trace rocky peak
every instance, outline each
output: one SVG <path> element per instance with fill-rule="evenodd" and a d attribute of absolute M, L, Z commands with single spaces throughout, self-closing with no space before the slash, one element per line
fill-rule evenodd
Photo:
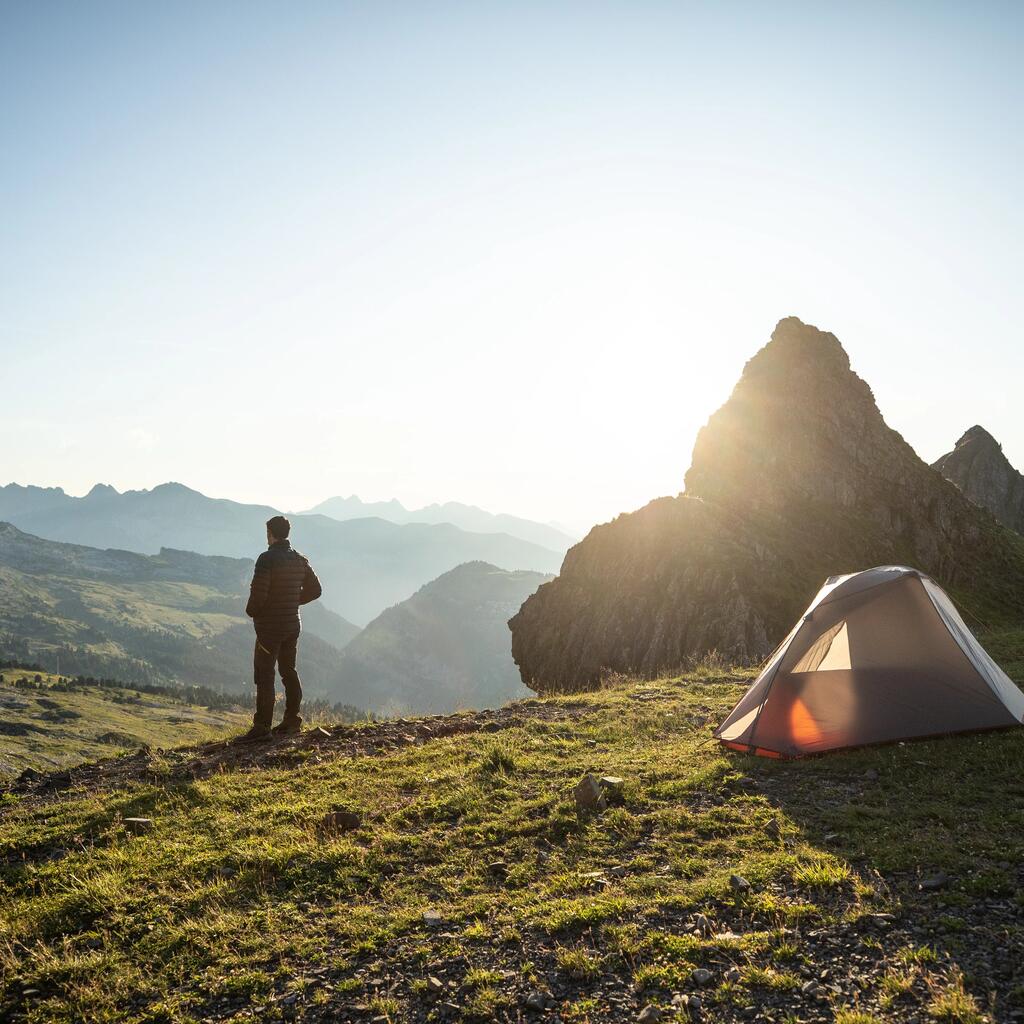
<path fill-rule="evenodd" d="M 974 425 L 965 432 L 956 443 L 956 447 L 960 447 L 964 445 L 975 445 L 991 449 L 1002 450 L 1002 446 L 986 429 L 979 425 Z"/>
<path fill-rule="evenodd" d="M 925 463 L 883 419 L 869 386 L 851 368 L 849 358 L 836 337 L 792 317 L 780 321 L 769 342 L 748 361 L 728 401 L 712 416 L 697 437 L 683 497 L 661 499 L 595 529 L 566 555 L 559 577 L 539 589 L 511 621 L 513 654 L 528 687 L 558 691 L 589 688 L 609 671 L 648 675 L 675 670 L 714 649 L 731 660 L 754 662 L 770 653 L 826 577 L 882 564 L 912 564 L 952 589 L 970 614 L 972 603 L 993 623 L 993 608 L 1008 621 L 1024 617 L 1024 546 Z"/>
<path fill-rule="evenodd" d="M 1016 470 L 1003 453 L 1001 444 L 983 427 L 975 425 L 963 434 L 952 451 L 944 455 L 933 464 L 933 468 L 958 487 L 970 500 L 987 509 L 1004 525 L 1020 533 L 1024 533 L 1024 476 Z"/>
<path fill-rule="evenodd" d="M 90 490 L 85 497 L 92 500 L 118 497 L 118 491 L 112 486 L 108 484 L 96 483 Z"/>
<path fill-rule="evenodd" d="M 845 350 L 835 336 L 791 317 L 779 322 L 769 342 L 748 362 L 728 401 L 712 416 L 697 438 L 686 483 L 687 494 L 749 508 L 776 508 L 800 495 L 807 500 L 850 508 L 881 492 L 901 486 L 910 465 L 912 476 L 926 470 L 903 439 L 884 423 L 869 386 L 852 370 Z"/>

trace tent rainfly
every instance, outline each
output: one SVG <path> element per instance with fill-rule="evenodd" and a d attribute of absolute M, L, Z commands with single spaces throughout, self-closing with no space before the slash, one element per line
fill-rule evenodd
<path fill-rule="evenodd" d="M 793 757 L 870 744 L 1018 725 L 1024 720 L 1024 694 L 996 664 L 966 626 L 949 597 L 930 577 L 909 567 L 887 566 L 829 578 L 748 691 L 714 734 L 727 747 L 769 757 Z"/>

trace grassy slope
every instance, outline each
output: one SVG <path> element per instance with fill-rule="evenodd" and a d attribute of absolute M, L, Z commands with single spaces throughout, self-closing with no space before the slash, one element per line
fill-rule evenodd
<path fill-rule="evenodd" d="M 32 659 L 70 674 L 83 674 L 146 682 L 206 685 L 238 692 L 247 700 L 251 675 L 252 625 L 243 613 L 245 595 L 228 593 L 207 585 L 177 581 L 140 581 L 98 580 L 53 574 L 31 574 L 0 565 L 0 652 L 5 636 L 27 642 Z M 347 642 L 356 628 L 328 611 L 314 606 L 307 613 L 299 664 L 308 693 L 322 693 L 333 683 L 338 649 L 327 644 Z M 68 646 L 77 653 L 57 657 Z M 26 648 L 14 648 L 20 658 Z"/>
<path fill-rule="evenodd" d="M 43 804 L 8 796 L 0 821 L 0 1001 L 15 1019 L 93 1021 L 282 1020 L 519 1020 L 530 989 L 547 994 L 546 1020 L 629 1021 L 649 1001 L 667 1008 L 673 993 L 701 992 L 705 1020 L 979 1020 L 1024 1007 L 1020 975 L 992 986 L 970 959 L 986 941 L 1015 956 L 1023 948 L 1024 730 L 861 751 L 799 762 L 775 762 L 722 752 L 707 731 L 741 694 L 744 686 L 704 675 L 544 702 L 572 711 L 570 721 L 532 721 L 502 732 L 439 739 L 377 757 L 324 760 L 181 783 L 66 795 Z M 577 818 L 570 790 L 588 769 L 625 777 L 625 803 L 594 818 Z M 348 835 L 322 834 L 316 824 L 338 803 L 363 814 L 364 827 Z M 943 869 L 954 881 L 938 894 L 917 892 L 920 876 Z M 138 814 L 155 818 L 154 832 L 132 838 L 119 821 Z M 996 642 L 1019 670 L 1020 637 Z M 697 912 L 710 918 L 712 936 L 688 932 Z M 698 989 L 689 976 L 698 965 L 713 971 L 710 985 Z M 752 882 L 749 894 L 730 890 L 733 871 Z M 972 914 L 980 904 L 989 918 L 983 934 Z M 441 912 L 440 928 L 425 925 L 427 909 Z M 821 994 L 800 990 L 821 977 Z M 764 830 L 775 819 L 781 838 Z"/>
<path fill-rule="evenodd" d="M 79 648 L 101 659 L 111 659 L 110 674 L 115 674 L 121 663 L 146 658 L 144 631 L 159 631 L 165 638 L 178 637 L 187 645 L 218 634 L 245 621 L 241 616 L 203 609 L 225 603 L 224 595 L 210 587 L 180 582 L 133 582 L 81 579 L 52 574 L 33 575 L 0 565 L 0 586 L 4 595 L 0 613 L 0 632 L 31 641 L 33 652 L 44 658 L 57 652 L 64 644 Z"/>
<path fill-rule="evenodd" d="M 0 669 L 0 713 L 4 726 L 25 726 L 29 731 L 24 735 L 0 735 L 0 779 L 18 774 L 27 767 L 43 770 L 63 767 L 90 759 L 108 757 L 126 748 L 146 745 L 154 747 L 193 743 L 241 726 L 250 717 L 240 712 L 209 710 L 166 697 L 144 694 L 137 698 L 133 689 L 76 688 L 73 692 L 16 688 L 12 681 L 24 677 L 35 679 L 37 672 L 15 669 Z M 41 673 L 44 686 L 51 687 L 57 680 L 57 676 Z"/>

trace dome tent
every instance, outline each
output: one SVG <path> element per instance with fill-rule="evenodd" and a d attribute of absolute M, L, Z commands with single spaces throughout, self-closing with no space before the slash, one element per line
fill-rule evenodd
<path fill-rule="evenodd" d="M 766 756 L 791 757 L 896 740 L 1012 726 L 1024 720 L 1024 694 L 995 663 L 967 627 L 948 596 L 929 576 L 909 567 L 887 566 L 830 578 L 739 703 L 713 735 L 730 748 Z"/>

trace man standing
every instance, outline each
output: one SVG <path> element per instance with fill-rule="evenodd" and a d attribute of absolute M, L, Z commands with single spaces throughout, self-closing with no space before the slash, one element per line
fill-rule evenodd
<path fill-rule="evenodd" d="M 240 738 L 240 742 L 254 742 L 270 737 L 275 698 L 275 664 L 280 671 L 286 698 L 284 719 L 272 732 L 287 735 L 300 733 L 302 725 L 300 710 L 302 692 L 295 666 L 298 640 L 301 628 L 299 607 L 319 598 L 322 592 L 321 584 L 306 558 L 292 548 L 289 540 L 290 524 L 287 518 L 277 515 L 266 522 L 268 548 L 256 561 L 246 613 L 253 619 L 256 636 L 254 660 L 254 680 L 256 688 L 256 705 L 252 729 Z"/>

